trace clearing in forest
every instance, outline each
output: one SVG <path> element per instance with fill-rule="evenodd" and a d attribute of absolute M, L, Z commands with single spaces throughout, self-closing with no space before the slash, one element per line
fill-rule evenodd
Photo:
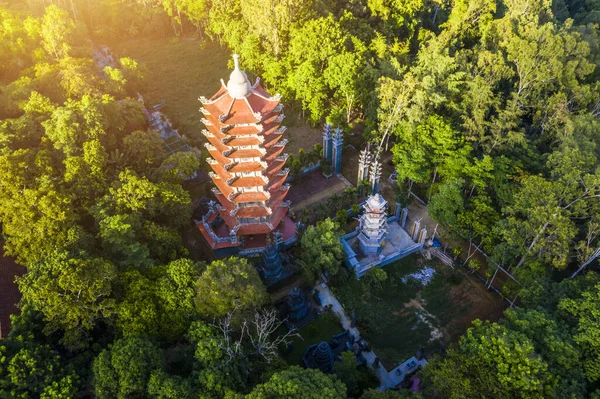
<path fill-rule="evenodd" d="M 421 346 L 425 349 L 426 354 L 432 354 L 458 339 L 466 330 L 474 319 L 497 320 L 503 312 L 505 305 L 500 297 L 485 290 L 469 273 L 459 269 L 452 269 L 436 262 L 423 260 L 419 254 L 415 254 L 384 267 L 388 277 L 380 289 L 370 288 L 365 282 L 352 279 L 348 282 L 337 287 L 333 287 L 333 291 L 349 316 L 355 316 L 362 336 L 370 342 L 386 368 L 390 369 L 415 354 Z M 421 270 L 428 266 L 436 270 L 433 278 L 425 285 L 411 278 L 406 279 L 406 283 L 402 282 L 403 277 Z"/>

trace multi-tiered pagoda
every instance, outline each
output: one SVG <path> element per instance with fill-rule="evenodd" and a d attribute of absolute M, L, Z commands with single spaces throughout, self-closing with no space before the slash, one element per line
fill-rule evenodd
<path fill-rule="evenodd" d="M 383 248 L 383 243 L 388 235 L 387 226 L 387 218 L 386 214 L 387 202 L 380 194 L 377 193 L 368 197 L 363 206 L 364 212 L 360 219 L 359 232 L 358 237 L 359 243 L 359 247 L 365 255 L 379 254 Z"/>
<path fill-rule="evenodd" d="M 202 120 L 206 128 L 203 132 L 209 142 L 205 144 L 210 156 L 207 160 L 213 171 L 210 175 L 216 187 L 213 191 L 219 204 L 213 204 L 207 214 L 197 224 L 205 239 L 215 252 L 248 254 L 261 251 L 267 244 L 267 236 L 277 231 L 281 234 L 281 239 L 286 242 L 295 237 L 295 225 L 287 215 L 290 204 L 285 198 L 290 186 L 284 183 L 290 170 L 284 168 L 288 155 L 283 153 L 287 140 L 283 138 L 286 127 L 280 125 L 284 117 L 279 95 L 271 96 L 259 85 L 259 79 L 251 86 L 246 75 L 239 67 L 239 55 L 234 55 L 235 67 L 226 85 L 221 79 L 221 88 L 209 99 L 199 97 L 203 105 L 201 111 L 205 116 Z M 218 251 L 232 248 L 236 251 Z"/>

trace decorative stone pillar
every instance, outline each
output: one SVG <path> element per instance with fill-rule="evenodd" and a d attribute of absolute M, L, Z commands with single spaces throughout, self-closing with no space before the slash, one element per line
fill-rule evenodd
<path fill-rule="evenodd" d="M 369 168 L 371 161 L 371 155 L 367 147 L 359 154 L 358 169 L 357 188 L 361 182 L 368 179 Z"/>
<path fill-rule="evenodd" d="M 273 235 L 275 245 L 278 250 L 282 250 L 283 242 L 282 238 L 282 234 L 278 231 L 275 231 Z"/>
<path fill-rule="evenodd" d="M 341 173 L 342 152 L 343 142 L 343 137 L 342 130 L 338 127 L 335 131 L 332 142 L 333 146 L 332 165 L 333 169 L 333 173 L 337 174 Z"/>
<path fill-rule="evenodd" d="M 418 243 L 423 246 L 425 242 L 427 235 L 427 231 L 426 227 L 424 228 L 423 228 L 419 234 L 418 239 Z"/>
<path fill-rule="evenodd" d="M 323 134 L 323 159 L 324 159 L 326 163 L 331 164 L 332 160 L 332 132 L 331 125 L 327 124 L 325 124 Z"/>
<path fill-rule="evenodd" d="M 412 234 L 411 234 L 413 241 L 417 242 L 420 229 L 420 220 L 418 220 L 414 222 L 413 227 Z"/>
<path fill-rule="evenodd" d="M 381 165 L 379 161 L 378 157 L 376 157 L 371 166 L 370 175 L 370 179 L 372 190 L 372 195 L 374 195 L 378 193 L 378 189 L 381 176 Z"/>
<path fill-rule="evenodd" d="M 404 208 L 402 209 L 401 218 L 401 227 L 404 228 L 405 228 L 408 214 L 408 208 Z M 400 219 L 398 222 L 400 223 Z"/>
<path fill-rule="evenodd" d="M 401 213 L 402 208 L 400 203 L 398 202 L 396 202 L 395 216 L 397 223 L 400 219 Z"/>
<path fill-rule="evenodd" d="M 229 234 L 231 243 L 234 244 L 238 244 L 238 238 L 235 230 L 231 230 Z"/>

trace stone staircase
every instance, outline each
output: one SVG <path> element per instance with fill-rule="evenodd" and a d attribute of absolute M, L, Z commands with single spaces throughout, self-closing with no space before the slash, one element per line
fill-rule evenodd
<path fill-rule="evenodd" d="M 452 259 L 448 255 L 441 251 L 437 248 L 430 248 L 430 251 L 431 255 L 437 257 L 443 263 L 451 267 L 453 267 L 453 263 Z"/>

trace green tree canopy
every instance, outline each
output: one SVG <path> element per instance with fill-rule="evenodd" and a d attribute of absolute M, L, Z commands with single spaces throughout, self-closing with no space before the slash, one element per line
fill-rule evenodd
<path fill-rule="evenodd" d="M 261 280 L 255 268 L 244 258 L 233 257 L 228 259 L 212 261 L 197 281 L 196 290 L 196 307 L 199 313 L 207 317 L 223 316 L 237 308 L 241 310 L 260 306 L 266 303 L 267 299 L 266 289 Z"/>
<path fill-rule="evenodd" d="M 164 369 L 164 355 L 162 350 L 146 339 L 137 337 L 130 337 L 117 340 L 110 349 L 103 350 L 96 358 L 93 363 L 93 386 L 96 397 L 101 398 L 123 398 L 135 396 L 145 396 L 150 378 L 154 371 Z"/>
<path fill-rule="evenodd" d="M 322 399 L 343 399 L 347 397 L 345 385 L 334 377 L 327 376 L 318 370 L 312 369 L 302 369 L 297 366 L 293 366 L 288 369 L 274 374 L 266 383 L 256 386 L 251 393 L 246 396 L 249 399 L 266 399 L 286 397 L 292 399 Z"/>
<path fill-rule="evenodd" d="M 301 239 L 302 253 L 300 260 L 304 272 L 310 281 L 314 281 L 318 278 L 320 274 L 326 271 L 332 275 L 337 274 L 343 258 L 343 249 L 339 239 L 341 235 L 340 228 L 335 222 L 329 219 L 317 223 L 317 226 L 309 226 L 303 234 Z"/>

